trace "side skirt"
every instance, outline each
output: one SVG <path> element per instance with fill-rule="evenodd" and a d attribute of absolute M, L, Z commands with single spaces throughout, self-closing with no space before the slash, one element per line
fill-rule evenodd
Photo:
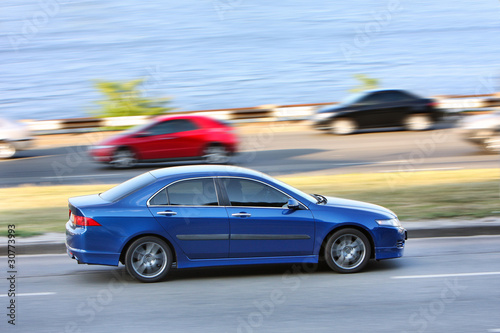
<path fill-rule="evenodd" d="M 181 269 L 184 268 L 207 267 L 221 266 L 242 265 L 276 264 L 291 263 L 318 263 L 318 255 L 307 255 L 305 256 L 297 256 L 275 257 L 264 257 L 242 258 L 231 258 L 209 259 L 189 259 L 177 262 L 177 268 Z"/>

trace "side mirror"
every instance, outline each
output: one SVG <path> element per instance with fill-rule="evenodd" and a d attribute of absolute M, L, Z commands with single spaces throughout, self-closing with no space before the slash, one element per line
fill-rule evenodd
<path fill-rule="evenodd" d="M 298 201 L 292 198 L 288 199 L 287 208 L 291 210 L 295 210 L 300 208 L 300 205 Z"/>

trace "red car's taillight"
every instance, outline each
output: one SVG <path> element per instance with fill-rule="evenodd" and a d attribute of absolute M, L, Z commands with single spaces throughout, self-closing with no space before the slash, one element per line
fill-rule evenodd
<path fill-rule="evenodd" d="M 431 101 L 433 102 L 429 102 L 427 105 L 427 106 L 432 107 L 437 107 L 438 105 L 439 104 L 435 101 Z"/>

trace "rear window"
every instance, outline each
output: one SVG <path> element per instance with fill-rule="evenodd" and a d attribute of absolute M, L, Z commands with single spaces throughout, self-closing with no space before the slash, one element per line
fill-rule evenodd
<path fill-rule="evenodd" d="M 146 186 L 154 182 L 156 178 L 148 172 L 135 177 L 124 182 L 106 191 L 99 194 L 101 198 L 107 201 L 113 202 L 121 199 Z"/>

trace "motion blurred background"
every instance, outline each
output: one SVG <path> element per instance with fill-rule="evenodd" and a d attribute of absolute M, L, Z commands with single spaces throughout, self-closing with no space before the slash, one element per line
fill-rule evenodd
<path fill-rule="evenodd" d="M 469 0 L 453 1 L 403 0 L 339 2 L 335 1 L 293 1 L 280 2 L 236 0 L 135 1 L 3 0 L 0 15 L 1 26 L 0 33 L 0 113 L 18 119 L 54 119 L 88 116 L 88 112 L 99 97 L 91 80 L 129 80 L 140 77 L 149 80 L 143 91 L 151 96 L 169 96 L 173 98 L 173 106 L 181 110 L 245 107 L 267 104 L 289 104 L 331 102 L 341 100 L 355 82 L 352 75 L 360 73 L 379 79 L 383 87 L 407 89 L 423 96 L 446 94 L 483 94 L 497 91 L 500 47 L 498 29 L 500 8 L 496 0 L 479 1 Z"/>

